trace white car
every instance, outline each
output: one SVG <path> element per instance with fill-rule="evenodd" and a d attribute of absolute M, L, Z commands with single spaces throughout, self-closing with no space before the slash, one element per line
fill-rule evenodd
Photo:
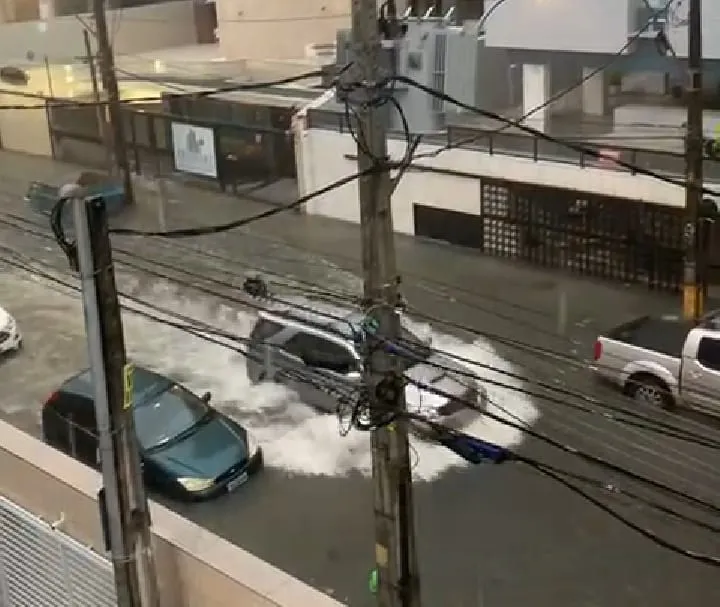
<path fill-rule="evenodd" d="M 0 307 L 0 354 L 19 350 L 22 344 L 22 335 L 18 329 L 16 321 L 7 311 Z"/>

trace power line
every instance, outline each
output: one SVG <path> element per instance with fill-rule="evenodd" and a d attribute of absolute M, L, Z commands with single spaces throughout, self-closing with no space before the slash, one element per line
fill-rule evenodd
<path fill-rule="evenodd" d="M 592 396 L 505 370 L 470 358 L 457 355 L 451 352 L 434 348 L 433 352 L 469 364 L 527 383 L 537 385 L 552 392 L 581 400 L 592 405 L 600 406 L 614 412 L 612 413 L 552 396 L 535 392 L 484 377 L 475 373 L 449 368 L 433 361 L 426 363 L 444 370 L 450 370 L 488 384 L 519 392 L 532 397 L 578 410 L 633 427 L 647 430 L 683 441 L 711 448 L 718 448 L 719 444 L 709 438 L 678 427 L 673 424 L 658 421 L 635 412 L 627 411 L 620 407 L 604 403 Z M 185 268 L 181 268 L 165 262 L 147 259 L 134 252 L 116 246 L 116 251 L 122 254 L 191 277 L 193 281 L 189 282 L 156 270 L 123 260 L 119 262 L 140 271 L 186 286 L 203 293 L 257 309 L 264 309 L 263 306 L 239 297 L 223 293 L 198 284 L 198 279 L 224 287 L 237 288 L 237 285 L 205 275 L 200 275 Z M 333 296 L 332 292 L 314 291 L 301 286 L 296 289 L 304 294 L 319 297 Z M 280 298 L 271 296 L 271 299 L 284 305 L 299 307 L 308 311 L 315 311 L 314 307 L 291 304 Z M 0 219 L 4 223 L 50 240 L 50 234 L 34 232 Z M 354 306 L 358 305 L 358 298 L 342 300 Z M 334 320 L 342 321 L 341 316 L 329 316 Z M 400 345 L 408 345 L 400 340 Z"/>
<path fill-rule="evenodd" d="M 550 97 L 524 114 L 514 122 L 498 118 L 499 122 L 505 122 L 505 125 L 491 132 L 491 135 L 499 134 L 513 126 L 519 126 L 515 123 L 521 123 L 581 86 L 594 77 L 607 69 L 623 58 L 626 51 L 639 40 L 643 33 L 655 23 L 658 17 L 667 11 L 674 0 L 668 0 L 664 7 L 655 11 L 646 22 L 613 56 L 608 62 L 584 75 L 580 80 Z M 416 159 L 435 157 L 445 151 L 472 143 L 484 135 L 479 136 L 475 135 L 466 139 L 446 145 L 437 150 L 416 156 Z M 490 10 L 488 14 L 503 4 L 505 0 L 499 0 Z"/>
<path fill-rule="evenodd" d="M 640 422 L 630 419 L 620 418 L 579 405 L 540 394 L 524 391 L 525 393 L 542 399 L 576 408 L 580 408 L 584 411 L 601 415 L 614 421 L 628 425 L 633 427 L 646 429 L 663 435 L 668 436 L 710 448 L 717 447 L 717 444 L 704 437 L 676 428 L 669 424 L 664 424 L 660 422 L 640 416 L 635 416 L 640 418 Z M 518 389 L 515 387 L 483 377 L 476 374 L 466 374 L 482 382 L 489 384 L 494 384 L 511 390 Z M 314 310 L 314 308 L 295 304 L 291 304 L 279 298 L 270 298 L 273 300 L 291 307 L 296 307 L 302 310 Z M 164 278 L 173 280 L 171 277 L 153 270 L 135 266 L 142 271 L 149 272 Z M 246 306 L 248 302 L 225 296 L 216 292 L 211 293 L 227 299 L 232 299 Z M 342 320 L 339 317 L 323 314 L 335 320 Z M 619 412 L 629 416 L 629 412 L 618 410 Z M 198 289 L 197 283 L 188 285 Z M 579 397 L 584 396 L 570 393 L 572 396 Z M 495 370 L 500 373 L 506 372 L 501 369 Z M 475 361 L 467 361 L 476 364 L 482 364 Z M 656 425 L 648 427 L 647 422 Z M 535 381 L 525 378 L 523 378 L 530 382 Z M 200 290 L 206 291 L 206 290 L 199 286 Z M 183 284 L 183 281 L 174 280 Z"/>
<path fill-rule="evenodd" d="M 303 196 L 288 204 L 272 208 L 254 215 L 229 222 L 215 225 L 191 228 L 183 228 L 165 231 L 147 231 L 128 228 L 113 228 L 110 233 L 121 235 L 162 237 L 163 238 L 181 238 L 199 236 L 220 233 L 246 226 L 255 222 L 299 207 L 316 197 L 321 196 L 345 185 L 363 176 L 369 175 L 377 171 L 374 167 L 369 169 L 349 175 L 335 181 L 321 188 Z"/>
<path fill-rule="evenodd" d="M 615 164 L 641 175 L 653 178 L 663 182 L 683 188 L 687 187 L 686 183 L 634 164 L 619 159 L 606 157 L 603 152 L 554 137 L 520 122 L 506 118 L 494 112 L 473 106 L 411 78 L 404 76 L 394 76 L 393 80 L 412 86 L 435 98 L 457 106 L 467 111 L 488 117 L 528 133 L 542 139 L 604 161 L 611 161 Z M 719 193 L 703 186 L 702 192 L 711 196 L 719 196 Z"/>
<path fill-rule="evenodd" d="M 527 383 L 532 384 L 564 396 L 578 399 L 590 404 L 603 407 L 613 413 L 508 384 L 479 375 L 478 373 L 455 369 L 431 360 L 422 362 L 431 366 L 458 374 L 481 382 L 524 394 L 538 399 L 602 417 L 607 420 L 652 432 L 679 440 L 714 449 L 720 449 L 720 443 L 706 437 L 664 422 L 602 402 L 596 398 L 574 390 L 563 388 L 554 384 L 541 381 L 441 349 L 433 348 L 431 352 Z M 183 274 L 194 280 L 190 282 L 174 277 L 160 271 L 121 259 L 117 262 L 135 269 L 204 293 L 256 309 L 265 309 L 261 306 L 252 301 L 205 287 L 198 283 L 198 279 L 224 287 L 237 288 L 233 284 L 155 259 L 151 260 L 131 251 L 116 246 L 116 251 L 123 255 Z M 287 306 L 313 311 L 313 307 L 294 304 L 275 296 L 268 296 L 272 300 Z M 301 287 L 297 289 L 305 295 L 322 296 L 322 292 L 307 291 Z M 412 351 L 411 345 L 401 339 L 394 343 Z M 343 318 L 320 311 L 317 313 L 339 321 Z M 25 230 L 35 235 L 51 239 L 51 235 Z M 355 299 L 347 302 L 354 306 L 359 302 Z"/>
<path fill-rule="evenodd" d="M 239 83 L 200 91 L 183 91 L 183 95 L 194 98 L 201 98 L 227 92 L 260 90 L 289 84 L 303 80 L 322 76 L 322 71 L 315 70 L 309 72 L 268 81 L 260 82 Z M 94 102 L 70 101 L 59 101 L 40 94 L 18 91 L 0 89 L 0 94 L 16 96 L 23 98 L 41 100 L 47 103 L 29 106 L 25 105 L 6 105 L 0 106 L 0 110 L 11 109 L 45 109 L 48 102 L 53 108 L 70 107 L 91 107 L 98 104 Z M 124 100 L 122 103 L 130 106 L 136 103 L 158 102 L 158 96 Z M 98 105 L 107 105 L 109 101 L 101 101 Z M 138 78 L 143 78 L 134 74 Z M 131 72 L 123 72 L 129 74 Z"/>
<path fill-rule="evenodd" d="M 196 320 L 181 316 L 176 313 L 159 307 L 128 295 L 123 294 L 124 297 L 141 305 L 160 310 L 163 314 L 179 316 L 187 323 L 193 323 L 197 324 Z M 244 341 L 247 342 L 248 340 L 226 332 L 221 332 L 214 328 L 207 325 L 203 325 L 199 330 L 214 332 L 219 334 L 228 339 Z M 569 447 L 565 447 L 566 452 L 576 454 L 580 453 L 576 449 Z M 23 266 L 24 269 L 42 274 L 43 273 L 36 270 L 31 267 Z M 430 386 L 421 385 L 424 389 L 428 389 L 431 391 L 437 391 L 433 388 L 428 387 Z M 154 319 L 160 322 L 165 322 L 165 319 L 155 318 Z M 218 345 L 227 346 L 227 343 L 217 342 Z M 186 329 L 188 325 L 184 325 L 176 328 Z M 144 312 L 133 309 L 132 311 L 141 314 Z M 707 506 L 707 504 L 701 501 L 701 505 Z M 622 469 L 620 469 L 621 473 L 627 473 Z M 684 498 L 686 494 L 679 494 Z M 647 482 L 646 479 L 641 479 L 643 482 Z M 202 334 L 197 336 L 205 338 Z"/>
<path fill-rule="evenodd" d="M 418 318 L 457 329 L 474 336 L 479 336 L 513 348 L 547 357 L 554 360 L 560 360 L 567 364 L 589 371 L 591 366 L 600 370 L 616 371 L 615 367 L 586 359 L 582 359 L 551 349 L 508 338 L 459 323 L 425 313 L 412 306 L 408 306 L 408 311 Z M 631 363 L 636 361 L 630 358 L 616 357 L 618 361 L 625 363 Z M 660 392 L 674 397 L 673 391 L 664 386 Z M 460 360 L 463 358 L 449 352 L 443 353 L 450 357 Z M 709 392 L 702 391 L 698 393 L 714 398 L 714 394 Z M 638 382 L 631 377 L 627 380 L 630 385 Z M 599 400 L 593 399 L 594 404 L 601 404 Z M 531 383 L 534 381 L 528 378 L 527 381 Z"/>
<path fill-rule="evenodd" d="M 679 513 L 665 506 L 615 485 L 564 470 L 528 457 L 522 456 L 508 451 L 508 461 L 517 461 L 525 464 L 566 487 L 617 520 L 660 546 L 687 557 L 712 565 L 718 565 L 718 559 L 681 548 L 665 540 L 653 532 L 630 521 L 615 510 L 568 481 L 567 477 L 589 484 L 615 495 L 623 495 L 684 522 L 715 533 L 719 530 L 714 526 Z M 208 325 L 198 326 L 195 320 L 149 303 L 129 295 L 121 293 L 122 297 L 148 309 L 155 310 L 166 316 L 174 316 L 183 320 L 182 324 L 141 309 L 124 307 L 133 313 L 153 321 L 181 330 L 199 338 L 240 353 L 252 359 L 247 350 L 213 338 L 214 333 L 226 339 L 248 342 L 248 340 Z M 78 287 L 29 265 L 2 257 L 1 261 L 60 285 L 75 292 L 80 292 Z M 412 416 L 418 420 L 444 432 L 456 432 L 426 419 L 421 416 Z M 701 503 L 697 505 L 714 508 L 710 504 Z M 306 374 L 301 381 L 312 381 Z M 686 495 L 682 494 L 678 495 L 684 499 Z M 570 451 L 575 455 L 579 453 Z"/>
<path fill-rule="evenodd" d="M 107 23 L 105 5 L 104 0 L 93 0 L 93 14 L 95 21 L 95 37 L 97 41 L 97 45 L 100 73 L 103 88 L 107 98 L 101 106 L 99 99 L 93 100 L 97 107 L 106 107 L 107 115 L 107 121 L 98 125 L 105 136 L 112 154 L 112 159 L 109 168 L 111 173 L 120 172 L 122 181 L 124 203 L 131 204 L 135 203 L 132 174 L 125 137 L 125 131 L 123 119 L 121 112 L 121 102 L 114 62 L 114 57 Z M 95 69 L 93 64 L 90 69 Z M 92 60 L 92 56 L 87 59 Z"/>
<path fill-rule="evenodd" d="M 527 435 L 551 446 L 560 451 L 577 457 L 582 460 L 613 472 L 621 474 L 626 477 L 678 498 L 713 513 L 720 513 L 720 506 L 674 488 L 668 485 L 627 469 L 601 457 L 587 453 L 573 446 L 565 444 L 543 433 L 511 420 L 503 417 L 488 410 L 481 411 L 481 413 L 494 421 L 517 430 Z M 411 378 L 406 378 L 407 382 L 429 392 L 445 398 L 455 398 L 445 391 Z M 471 410 L 477 410 L 477 404 L 465 400 L 461 401 Z"/>
<path fill-rule="evenodd" d="M 220 329 L 209 324 L 146 301 L 124 292 L 118 291 L 122 298 L 146 309 L 139 309 L 121 303 L 121 307 L 134 314 L 184 332 L 203 340 L 234 351 L 255 362 L 262 363 L 261 359 L 252 355 L 248 350 L 230 342 L 239 342 L 247 345 L 251 343 L 249 338 L 244 338 L 234 333 Z M 23 271 L 40 276 L 44 279 L 78 293 L 82 292 L 80 288 L 32 265 L 37 264 L 45 265 L 55 270 L 60 270 L 36 260 L 19 261 L 0 256 L 0 263 L 5 263 Z M 330 388 L 327 379 L 309 369 L 296 372 L 289 370 L 282 371 L 290 378 L 298 380 L 326 390 Z M 343 402 L 353 402 L 357 397 L 354 390 L 343 391 L 337 390 L 335 395 Z M 152 310 L 164 316 L 155 315 L 146 310 Z M 179 319 L 180 322 L 171 320 L 173 318 Z M 220 341 L 219 336 L 227 341 Z"/>
<path fill-rule="evenodd" d="M 629 490 L 609 481 L 604 481 L 590 476 L 568 471 L 537 460 L 516 454 L 512 458 L 534 467 L 543 468 L 542 472 L 551 471 L 562 476 L 591 486 L 615 496 L 623 496 L 657 511 L 701 529 L 715 533 L 720 533 L 720 526 L 686 516 L 654 500 L 649 499 L 635 492 Z"/>
<path fill-rule="evenodd" d="M 702 437 L 700 437 L 699 441 L 696 438 L 692 439 L 696 442 L 699 442 L 707 446 L 712 446 L 707 444 L 708 441 Z M 168 276 L 161 273 L 154 272 L 150 270 L 151 273 L 155 273 L 165 278 L 170 278 L 172 281 L 172 277 L 168 277 Z M 545 398 L 545 395 L 540 395 L 534 394 L 532 395 L 541 398 Z M 667 426 L 665 427 L 670 426 L 670 430 L 676 433 L 677 435 L 677 431 L 669 425 L 665 425 Z M 571 395 L 579 398 L 583 397 L 583 395 L 579 395 L 573 394 L 571 392 Z M 603 403 L 598 403 L 597 400 L 593 399 L 594 400 L 590 401 L 596 404 L 601 404 Z M 474 364 L 482 364 L 475 361 L 468 361 Z M 484 378 L 478 376 L 474 376 L 477 377 L 481 382 Z M 655 420 L 646 420 L 652 423 L 657 423 L 653 421 Z M 577 407 L 579 405 L 577 405 L 573 403 L 570 405 L 573 406 Z M 248 302 L 239 302 L 245 304 L 243 305 L 248 305 Z M 680 432 L 687 434 L 687 432 L 680 430 Z M 145 271 L 149 270 L 142 268 L 138 268 Z M 502 373 L 505 370 L 497 370 Z M 677 437 L 680 438 L 687 438 L 685 437 Z M 515 387 L 510 386 L 511 389 Z M 632 426 L 632 422 L 627 422 L 630 423 Z M 532 380 L 527 380 L 530 381 L 534 381 Z M 587 397 L 585 397 L 588 401 Z M 559 401 L 557 402 L 561 402 L 563 401 Z M 172 269 L 172 266 L 168 266 L 171 267 Z M 193 285 L 196 286 L 198 285 Z M 507 387 L 509 386 L 504 386 Z M 550 399 L 545 399 L 548 400 Z M 620 412 L 623 413 L 625 412 Z"/>
<path fill-rule="evenodd" d="M 612 483 L 604 482 L 589 476 L 568 471 L 513 451 L 426 419 L 420 415 L 410 415 L 411 419 L 428 426 L 434 433 L 431 439 L 445 446 L 467 461 L 475 464 L 492 462 L 496 465 L 511 462 L 522 463 L 558 482 L 618 521 L 656 544 L 683 556 L 711 565 L 720 566 L 720 559 L 683 548 L 664 539 L 654 532 L 633 522 L 571 482 L 569 479 L 588 484 L 613 495 L 627 497 L 638 503 L 700 529 L 717 533 L 720 528 L 704 521 L 685 515 L 654 500 L 645 497 Z"/>
<path fill-rule="evenodd" d="M 720 567 L 720 558 L 683 548 L 664 539 L 654 532 L 635 523 L 623 516 L 619 512 L 588 493 L 562 476 L 555 468 L 534 462 L 528 458 L 520 458 L 519 460 L 549 478 L 560 484 L 601 510 L 616 520 L 659 546 L 685 557 L 715 567 Z M 710 527 L 710 530 L 714 530 L 714 526 L 705 525 L 697 521 L 688 518 L 671 511 L 667 512 L 667 508 L 653 504 L 652 507 L 670 514 L 675 517 L 695 525 L 695 526 Z M 627 492 L 622 492 L 627 495 Z"/>

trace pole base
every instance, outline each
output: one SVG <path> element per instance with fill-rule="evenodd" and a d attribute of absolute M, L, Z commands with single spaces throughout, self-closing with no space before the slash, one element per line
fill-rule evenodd
<path fill-rule="evenodd" d="M 685 284 L 683 287 L 683 315 L 686 320 L 697 320 L 702 316 L 704 307 L 704 299 L 702 286 L 698 284 Z"/>

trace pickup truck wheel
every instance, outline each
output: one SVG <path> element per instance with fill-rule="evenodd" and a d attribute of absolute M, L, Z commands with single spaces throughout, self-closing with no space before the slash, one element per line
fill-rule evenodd
<path fill-rule="evenodd" d="M 637 401 L 659 408 L 667 410 L 673 409 L 675 405 L 674 400 L 667 386 L 661 381 L 651 376 L 643 375 L 638 375 L 629 379 L 629 394 Z"/>

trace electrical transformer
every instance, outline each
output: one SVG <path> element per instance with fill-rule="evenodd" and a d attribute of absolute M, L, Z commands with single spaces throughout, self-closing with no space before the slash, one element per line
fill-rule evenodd
<path fill-rule="evenodd" d="M 473 106 L 478 103 L 478 83 L 479 61 L 484 49 L 482 40 L 478 38 L 477 22 L 466 22 L 463 26 L 453 25 L 448 18 L 422 17 L 406 17 L 401 20 L 403 34 L 396 39 L 383 41 L 383 66 L 388 76 L 395 74 L 407 77 Z M 447 113 L 460 111 L 458 108 L 405 83 L 394 83 L 387 86 L 387 92 L 392 94 L 401 107 L 412 133 L 416 134 L 436 132 L 445 128 Z M 347 65 L 353 61 L 352 39 L 350 30 L 342 30 L 337 34 L 337 66 Z M 400 113 L 389 104 L 388 111 L 389 129 L 403 131 L 403 122 Z M 340 87 L 337 94 L 337 101 L 345 103 L 347 93 Z M 351 76 L 352 68 L 347 73 Z"/>

